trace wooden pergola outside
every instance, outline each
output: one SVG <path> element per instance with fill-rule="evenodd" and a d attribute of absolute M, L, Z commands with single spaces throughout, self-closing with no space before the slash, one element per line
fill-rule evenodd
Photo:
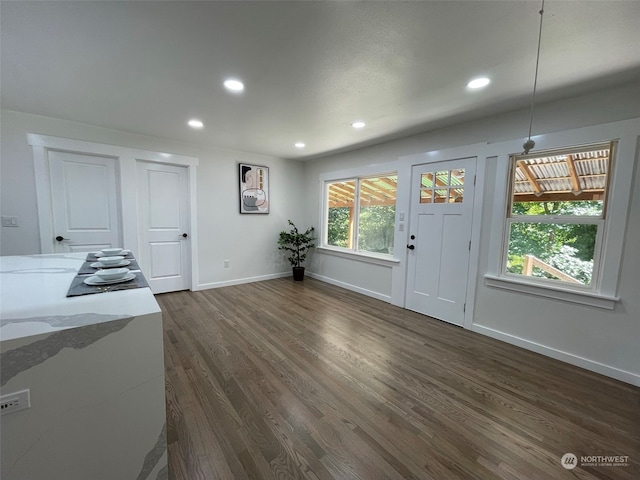
<path fill-rule="evenodd" d="M 576 153 L 539 157 L 531 157 L 517 160 L 514 171 L 513 196 L 515 202 L 570 201 L 591 200 L 602 200 L 606 189 L 608 172 L 610 167 L 610 148 L 599 148 Z M 378 205 L 396 205 L 397 176 L 382 176 L 361 180 L 359 200 L 361 205 L 371 206 Z M 346 180 L 330 184 L 328 191 L 328 208 L 355 208 L 356 180 Z M 423 174 L 422 187 L 429 188 L 463 186 L 461 181 L 452 174 L 448 183 L 436 173 L 430 177 Z"/>
<path fill-rule="evenodd" d="M 537 157 L 516 158 L 513 170 L 512 199 L 513 203 L 524 202 L 545 202 L 604 201 L 610 167 L 611 145 L 600 145 L 590 148 L 579 149 L 570 153 L 562 152 L 560 154 Z M 525 255 L 522 275 L 531 276 L 535 267 L 564 282 L 581 284 L 582 282 L 538 258 L 532 255 Z"/>
<path fill-rule="evenodd" d="M 359 194 L 358 198 L 360 207 L 381 206 L 395 206 L 397 193 L 397 175 L 391 175 L 372 178 L 360 179 Z M 345 181 L 331 183 L 328 187 L 328 208 L 349 208 L 348 243 L 349 249 L 353 244 L 353 240 L 354 230 L 353 226 L 356 197 L 356 180 L 343 180 Z"/>
<path fill-rule="evenodd" d="M 567 153 L 537 157 L 531 156 L 516 159 L 513 170 L 512 198 L 514 202 L 589 201 L 604 200 L 610 163 L 611 148 L 607 145 L 599 145 L 595 147 Z M 348 245 L 352 246 L 354 232 L 353 225 L 356 200 L 360 207 L 375 206 L 396 206 L 397 175 L 390 175 L 359 180 L 359 191 L 356 199 L 357 179 L 334 182 L 328 185 L 328 208 L 349 208 Z M 444 171 L 423 174 L 421 180 L 421 202 L 434 203 L 462 201 L 464 193 L 464 172 L 452 173 L 446 178 L 441 175 L 451 173 Z"/>
<path fill-rule="evenodd" d="M 395 206 L 396 201 L 397 183 L 397 176 L 387 176 L 361 180 L 360 189 L 360 204 L 369 206 L 388 205 Z M 355 204 L 355 180 L 347 180 L 342 182 L 330 183 L 328 191 L 328 204 L 329 208 L 340 208 L 342 207 L 353 208 Z"/>
<path fill-rule="evenodd" d="M 610 164 L 610 148 L 585 151 L 577 153 L 517 160 L 514 171 L 513 194 L 513 202 L 575 201 L 584 201 L 603 200 L 607 183 L 607 176 Z"/>

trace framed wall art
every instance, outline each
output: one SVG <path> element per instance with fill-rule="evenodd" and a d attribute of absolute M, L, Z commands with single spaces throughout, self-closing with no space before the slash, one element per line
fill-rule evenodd
<path fill-rule="evenodd" d="M 240 214 L 269 214 L 269 171 L 268 167 L 256 165 L 240 163 L 239 170 Z"/>

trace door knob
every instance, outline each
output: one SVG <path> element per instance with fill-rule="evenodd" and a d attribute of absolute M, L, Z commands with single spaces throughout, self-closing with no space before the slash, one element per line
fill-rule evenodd
<path fill-rule="evenodd" d="M 60 242 L 64 240 L 65 240 L 65 238 L 59 235 L 60 236 L 56 236 L 55 239 L 56 241 Z"/>
<path fill-rule="evenodd" d="M 182 236 L 183 238 L 187 238 L 188 236 L 188 234 L 187 233 L 183 233 Z"/>
<path fill-rule="evenodd" d="M 407 245 L 407 248 L 411 250 L 414 250 L 415 248 L 415 246 L 413 245 Z"/>

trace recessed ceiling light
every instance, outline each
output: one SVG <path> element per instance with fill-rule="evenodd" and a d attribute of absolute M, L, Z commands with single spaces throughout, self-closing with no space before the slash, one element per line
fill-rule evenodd
<path fill-rule="evenodd" d="M 471 89 L 477 89 L 485 87 L 490 84 L 491 80 L 487 77 L 478 77 L 468 82 L 467 87 Z"/>
<path fill-rule="evenodd" d="M 366 125 L 365 122 L 359 121 L 357 121 L 352 123 L 352 127 L 358 129 L 362 128 Z"/>
<path fill-rule="evenodd" d="M 234 92 L 242 92 L 244 89 L 244 84 L 240 81 L 236 79 L 228 79 L 223 82 L 224 87 L 228 90 Z"/>
<path fill-rule="evenodd" d="M 188 125 L 193 128 L 195 129 L 199 129 L 203 128 L 204 125 L 203 122 L 197 119 L 192 119 L 188 121 Z"/>
<path fill-rule="evenodd" d="M 305 148 L 306 144 L 302 142 L 298 142 L 293 145 L 297 148 L 301 148 L 299 149 Z"/>

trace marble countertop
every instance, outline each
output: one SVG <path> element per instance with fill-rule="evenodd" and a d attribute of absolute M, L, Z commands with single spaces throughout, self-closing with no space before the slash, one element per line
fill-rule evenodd
<path fill-rule="evenodd" d="M 66 298 L 67 291 L 88 253 L 66 253 L 60 254 L 0 257 L 0 340 L 5 341 L 60 330 L 160 312 L 160 308 L 149 288 L 141 288 Z"/>

